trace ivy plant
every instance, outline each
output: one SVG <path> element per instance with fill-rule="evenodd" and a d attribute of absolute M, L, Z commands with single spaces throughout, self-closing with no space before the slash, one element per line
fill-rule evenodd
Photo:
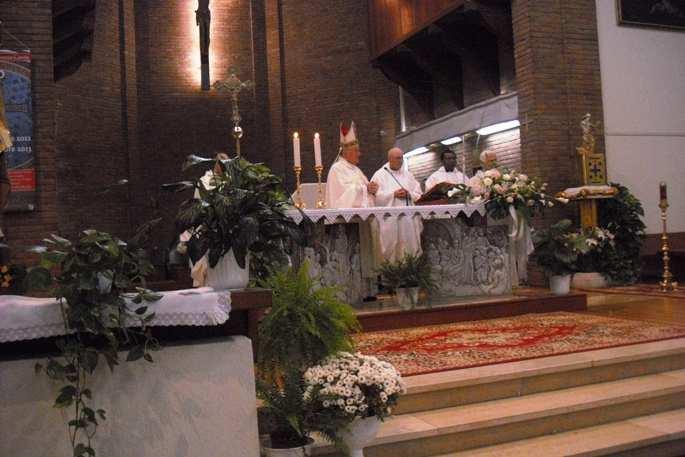
<path fill-rule="evenodd" d="M 106 233 L 87 229 L 75 243 L 54 234 L 44 241 L 44 245 L 33 249 L 41 254 L 41 264 L 29 271 L 27 280 L 31 288 L 50 289 L 59 302 L 65 326 L 65 337 L 57 341 L 58 356 L 48 358 L 46 364 L 36 364 L 36 373 L 45 372 L 50 379 L 63 383 L 54 404 L 56 408 L 71 409 L 73 413 L 67 427 L 73 457 L 92 457 L 96 455 L 93 440 L 100 422 L 106 420 L 106 411 L 94 405 L 89 380 L 103 360 L 111 370 L 120 363 L 119 350 L 128 349 L 126 361 L 142 359 L 152 363 L 151 351 L 158 350 L 159 345 L 147 327 L 155 315 L 148 310 L 147 303 L 158 300 L 161 296 L 145 288 L 145 277 L 154 269 L 143 250 Z"/>

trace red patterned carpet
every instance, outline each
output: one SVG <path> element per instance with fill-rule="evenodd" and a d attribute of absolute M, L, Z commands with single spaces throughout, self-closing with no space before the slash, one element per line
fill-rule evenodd
<path fill-rule="evenodd" d="M 685 327 L 565 312 L 543 314 L 530 314 L 505 318 L 365 333 L 354 335 L 358 350 L 365 354 L 376 356 L 393 364 L 406 376 L 550 356 L 675 338 L 685 336 Z"/>

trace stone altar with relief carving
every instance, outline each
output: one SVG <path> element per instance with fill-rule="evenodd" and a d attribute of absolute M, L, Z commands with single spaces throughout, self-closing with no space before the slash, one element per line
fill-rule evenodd
<path fill-rule="evenodd" d="M 320 277 L 323 285 L 338 286 L 342 300 L 352 304 L 360 304 L 365 297 L 376 294 L 376 281 L 363 278 L 361 271 L 359 230 L 358 224 L 379 217 L 401 217 L 419 214 L 424 220 L 424 230 L 422 236 L 422 246 L 434 270 L 434 278 L 438 288 L 433 294 L 442 297 L 461 297 L 483 295 L 499 295 L 512 293 L 507 231 L 507 226 L 472 226 L 470 217 L 476 212 L 484 214 L 479 208 L 469 208 L 462 205 L 444 205 L 441 209 L 429 213 L 422 207 L 391 208 L 373 208 L 362 209 L 350 217 L 336 217 L 332 210 L 304 210 L 303 215 L 317 223 L 307 238 L 307 246 L 295 248 L 293 259 L 296 265 L 308 259 L 311 275 Z M 299 213 L 298 223 L 303 219 Z M 462 211 L 456 206 L 464 206 Z"/>

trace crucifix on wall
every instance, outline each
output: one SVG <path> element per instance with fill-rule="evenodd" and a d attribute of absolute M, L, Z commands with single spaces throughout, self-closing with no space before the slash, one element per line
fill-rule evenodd
<path fill-rule="evenodd" d="M 195 12 L 196 16 L 196 24 L 198 25 L 199 29 L 201 65 L 201 90 L 210 90 L 209 59 L 210 32 L 211 14 L 209 7 L 209 0 L 198 0 L 198 8 Z"/>

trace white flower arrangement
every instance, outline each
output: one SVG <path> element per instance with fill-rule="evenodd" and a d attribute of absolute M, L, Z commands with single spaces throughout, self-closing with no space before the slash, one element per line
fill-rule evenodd
<path fill-rule="evenodd" d="M 325 417 L 336 417 L 338 422 L 350 422 L 355 419 L 375 416 L 382 419 L 390 415 L 392 406 L 396 404 L 398 398 L 406 389 L 400 373 L 389 363 L 370 356 L 344 352 L 328 358 L 321 363 L 308 369 L 304 375 L 305 387 L 304 400 L 309 403 Z"/>
<path fill-rule="evenodd" d="M 488 214 L 497 219 L 508 217 L 509 213 L 509 206 L 513 206 L 517 211 L 527 218 L 544 209 L 553 207 L 554 203 L 552 198 L 545 194 L 547 183 L 537 184 L 536 180 L 532 180 L 525 174 L 504 168 L 494 168 L 479 174 L 469 179 L 468 185 L 459 185 L 447 192 L 449 198 L 463 201 L 473 204 L 485 201 Z"/>

